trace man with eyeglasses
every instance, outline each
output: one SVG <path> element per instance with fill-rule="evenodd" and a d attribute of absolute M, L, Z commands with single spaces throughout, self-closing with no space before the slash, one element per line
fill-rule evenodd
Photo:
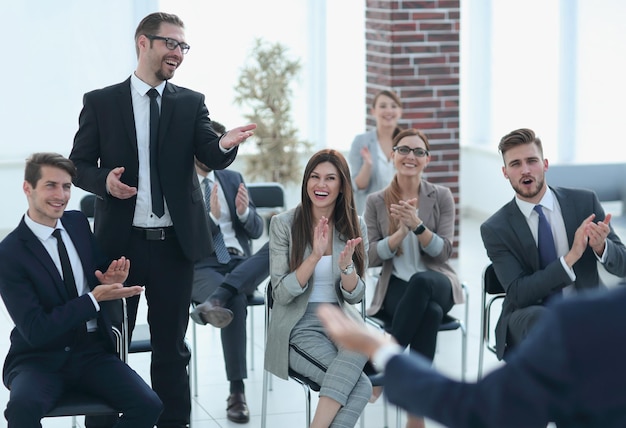
<path fill-rule="evenodd" d="M 204 212 L 202 191 L 194 174 L 194 156 L 212 169 L 224 169 L 233 162 L 239 144 L 252 135 L 256 125 L 252 124 L 232 129 L 220 137 L 214 132 L 202 94 L 169 83 L 190 48 L 186 42 L 183 23 L 175 14 L 151 13 L 139 23 L 135 33 L 135 43 L 138 59 L 136 71 L 124 82 L 86 94 L 70 158 L 77 167 L 76 185 L 97 195 L 95 211 L 95 234 L 109 257 L 118 257 L 123 254 L 134 261 L 127 282 L 145 286 L 151 335 L 152 355 L 151 370 L 152 386 L 163 402 L 164 410 L 157 424 L 158 428 L 181 428 L 189 425 L 191 404 L 187 367 L 190 355 L 184 341 L 191 295 L 194 261 L 209 255 L 214 251 Z M 132 329 L 135 321 L 139 299 L 129 300 L 129 318 Z"/>

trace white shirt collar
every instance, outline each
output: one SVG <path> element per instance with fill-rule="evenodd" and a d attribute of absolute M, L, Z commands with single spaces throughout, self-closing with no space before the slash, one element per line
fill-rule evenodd
<path fill-rule="evenodd" d="M 145 96 L 152 87 L 137 77 L 135 73 L 132 73 L 131 78 L 131 85 L 140 95 Z M 155 88 L 158 92 L 161 97 L 162 95 L 167 81 L 164 81 Z"/>
<path fill-rule="evenodd" d="M 30 230 L 34 233 L 36 237 L 42 241 L 49 239 L 55 229 L 61 229 L 66 231 L 60 219 L 57 222 L 56 227 L 50 227 L 36 222 L 29 217 L 27 212 L 24 217 L 25 224 L 29 227 Z"/>
<path fill-rule="evenodd" d="M 546 209 L 550 211 L 554 211 L 555 207 L 555 198 L 554 194 L 551 189 L 547 187 L 546 191 L 539 204 Z M 527 219 L 530 218 L 536 204 L 521 200 L 516 194 L 515 201 L 518 207 L 523 214 Z"/>

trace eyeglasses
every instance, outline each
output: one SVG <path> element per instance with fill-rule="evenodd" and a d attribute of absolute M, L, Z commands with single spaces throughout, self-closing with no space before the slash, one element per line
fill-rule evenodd
<path fill-rule="evenodd" d="M 401 155 L 406 156 L 411 152 L 413 152 L 416 157 L 423 157 L 428 155 L 429 154 L 428 150 L 419 147 L 411 149 L 410 147 L 406 146 L 395 146 L 397 147 L 393 147 L 393 150 Z"/>
<path fill-rule="evenodd" d="M 185 54 L 189 51 L 190 47 L 191 46 L 183 42 L 179 42 L 173 39 L 161 36 L 151 35 L 146 34 L 145 36 L 152 41 L 153 40 L 161 40 L 165 41 L 166 47 L 170 50 L 174 50 L 180 46 L 182 53 Z"/>

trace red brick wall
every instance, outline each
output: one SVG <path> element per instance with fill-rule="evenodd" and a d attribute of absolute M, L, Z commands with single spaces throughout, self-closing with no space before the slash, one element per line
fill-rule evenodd
<path fill-rule="evenodd" d="M 456 234 L 455 247 L 458 247 L 459 165 L 459 132 L 460 0 L 366 0 L 366 85 L 367 127 L 373 127 L 375 123 L 369 112 L 373 97 L 379 90 L 392 88 L 400 97 L 403 104 L 403 115 L 400 126 L 418 128 L 424 131 L 428 137 L 432 148 L 432 160 L 425 173 L 429 181 L 444 184 L 451 188 L 457 204 Z"/>

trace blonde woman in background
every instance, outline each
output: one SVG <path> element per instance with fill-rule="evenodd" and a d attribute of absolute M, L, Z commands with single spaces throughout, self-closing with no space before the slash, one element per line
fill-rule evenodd
<path fill-rule="evenodd" d="M 398 123 L 402 114 L 402 104 L 397 94 L 389 90 L 382 90 L 375 95 L 371 108 L 371 115 L 375 118 L 376 124 L 375 128 L 365 133 L 356 136 L 351 146 L 349 157 L 349 161 L 357 211 L 361 215 L 365 207 L 365 201 L 368 194 L 382 189 L 388 185 L 393 177 L 395 172 L 391 159 L 393 137 L 399 132 Z"/>

